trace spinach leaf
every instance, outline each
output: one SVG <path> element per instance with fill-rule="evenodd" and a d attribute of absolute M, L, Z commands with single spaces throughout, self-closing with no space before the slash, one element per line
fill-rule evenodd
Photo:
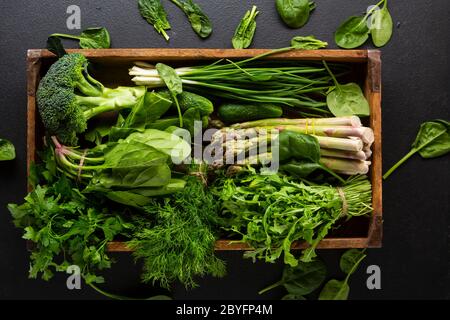
<path fill-rule="evenodd" d="M 297 36 L 291 39 L 291 45 L 294 49 L 307 50 L 315 50 L 328 47 L 328 43 L 315 38 L 314 36 Z"/>
<path fill-rule="evenodd" d="M 364 253 L 365 250 L 351 249 L 345 252 L 341 257 L 340 262 L 340 267 L 342 271 L 346 274 L 346 278 L 342 281 L 334 279 L 330 280 L 324 287 L 321 292 L 319 296 L 319 300 L 347 300 L 349 293 L 350 289 L 348 283 L 350 276 L 354 273 L 366 256 Z"/>
<path fill-rule="evenodd" d="M 316 6 L 315 3 L 309 0 L 276 0 L 276 7 L 279 14 L 282 19 L 289 27 L 294 28 L 299 28 L 305 25 L 308 21 L 310 16 L 310 12 L 315 9 Z"/>
<path fill-rule="evenodd" d="M 326 283 L 319 296 L 319 300 L 347 300 L 348 298 L 349 293 L 350 289 L 348 283 L 345 281 L 341 281 L 333 279 Z"/>
<path fill-rule="evenodd" d="M 433 120 L 435 121 L 424 122 L 421 126 L 417 136 L 412 146 L 411 151 L 392 167 L 382 178 L 386 179 L 400 166 L 416 153 L 419 153 L 424 159 L 434 158 L 448 154 L 450 151 L 450 122 L 443 120 Z"/>
<path fill-rule="evenodd" d="M 155 28 L 155 30 L 159 33 L 168 41 L 169 37 L 165 31 L 171 28 L 170 24 L 167 19 L 167 13 L 162 5 L 160 0 L 139 0 L 139 9 L 140 13 L 145 20 Z"/>
<path fill-rule="evenodd" d="M 79 36 L 66 34 L 56 33 L 51 35 L 50 38 L 64 38 L 78 40 L 79 44 L 82 49 L 105 49 L 110 48 L 111 43 L 110 41 L 110 37 L 109 33 L 106 28 L 102 27 L 95 28 L 89 28 L 83 31 Z"/>
<path fill-rule="evenodd" d="M 384 3 L 383 9 L 375 10 L 371 17 L 371 24 L 370 31 L 372 38 L 373 42 L 377 47 L 381 47 L 387 44 L 392 37 L 393 29 L 393 21 L 391 16 L 387 7 L 387 0 Z"/>
<path fill-rule="evenodd" d="M 56 37 L 49 37 L 47 40 L 46 48 L 51 52 L 57 56 L 59 58 L 60 58 L 67 54 L 67 53 L 64 48 L 60 39 Z"/>
<path fill-rule="evenodd" d="M 348 19 L 341 25 L 340 25 L 335 34 L 335 38 L 336 44 L 340 47 L 347 49 L 351 49 L 356 48 L 360 46 L 366 42 L 369 36 L 370 31 L 367 25 L 367 17 L 353 16 Z"/>
<path fill-rule="evenodd" d="M 191 148 L 190 143 L 187 142 L 179 135 L 163 131 L 152 129 L 147 129 L 143 132 L 136 132 L 129 135 L 124 141 L 132 143 L 141 143 L 154 148 L 163 153 L 171 157 L 172 162 L 176 164 L 182 163 L 186 158 L 190 156 L 191 152 Z M 178 128 L 180 134 L 182 129 Z"/>
<path fill-rule="evenodd" d="M 343 85 L 339 84 L 339 83 L 325 61 L 323 61 L 324 64 L 335 84 L 335 88 L 330 91 L 327 96 L 327 104 L 329 109 L 335 117 L 351 116 L 355 115 L 362 116 L 370 116 L 370 107 L 359 85 L 355 83 L 350 83 Z"/>
<path fill-rule="evenodd" d="M 292 159 L 301 160 L 306 160 L 315 163 L 320 160 L 320 146 L 317 139 L 313 136 L 291 131 L 287 130 L 279 132 L 279 158 L 280 162 L 288 161 Z"/>
<path fill-rule="evenodd" d="M 349 18 L 343 23 L 340 25 L 335 34 L 335 40 L 338 46 L 347 49 L 357 48 L 366 42 L 370 34 L 375 45 L 378 47 L 384 46 L 391 38 L 393 31 L 393 21 L 387 7 L 387 0 L 381 0 L 376 5 L 371 7 L 364 16 L 353 16 Z M 378 7 L 383 4 L 381 9 Z"/>
<path fill-rule="evenodd" d="M 356 249 L 350 249 L 345 252 L 341 257 L 340 262 L 340 267 L 343 272 L 348 275 L 350 275 L 355 272 L 355 271 L 361 262 L 366 256 L 364 252 L 364 251 Z"/>
<path fill-rule="evenodd" d="M 259 13 L 256 6 L 253 6 L 250 12 L 248 10 L 238 26 L 232 39 L 232 44 L 235 49 L 242 49 L 247 48 L 251 45 L 256 29 L 256 17 Z"/>
<path fill-rule="evenodd" d="M 146 142 L 138 141 L 131 139 L 118 143 L 114 143 L 107 147 L 104 152 L 104 163 L 99 168 L 100 170 L 109 169 L 142 169 L 146 167 L 168 163 L 168 155 L 160 151 Z"/>
<path fill-rule="evenodd" d="M 279 137 L 279 152 L 280 170 L 298 178 L 305 178 L 317 170 L 323 170 L 342 182 L 345 182 L 341 177 L 321 164 L 320 163 L 320 146 L 318 140 L 313 136 L 287 130 L 285 130 L 280 132 Z"/>
<path fill-rule="evenodd" d="M 0 161 L 7 161 L 15 159 L 16 156 L 15 149 L 14 145 L 9 141 L 5 139 L 1 139 L 0 137 Z"/>
<path fill-rule="evenodd" d="M 157 63 L 156 68 L 161 78 L 166 85 L 169 90 L 176 105 L 179 117 L 179 123 L 180 127 L 183 127 L 183 118 L 179 102 L 177 96 L 178 95 L 183 93 L 183 85 L 182 80 L 178 74 L 177 74 L 176 70 L 169 66 L 162 63 Z"/>
<path fill-rule="evenodd" d="M 259 294 L 262 294 L 279 286 L 283 285 L 288 292 L 291 299 L 298 300 L 298 298 L 311 293 L 319 287 L 325 279 L 326 275 L 326 265 L 320 260 L 317 260 L 307 263 L 300 261 L 296 267 L 286 266 L 283 272 L 282 279 L 276 283 L 260 291 Z"/>
<path fill-rule="evenodd" d="M 198 5 L 191 0 L 170 0 L 175 4 L 186 14 L 193 29 L 201 38 L 205 38 L 209 37 L 212 32 L 212 25 L 208 17 L 202 10 L 199 5 Z"/>
<path fill-rule="evenodd" d="M 88 188 L 89 191 L 98 190 L 96 191 L 118 188 L 129 189 L 151 187 L 161 187 L 166 185 L 170 182 L 171 176 L 171 170 L 166 163 L 141 168 L 133 169 L 114 169 L 107 173 L 106 172 L 96 176 L 92 179 Z"/>
<path fill-rule="evenodd" d="M 126 128 L 145 128 L 146 126 L 151 124 L 162 116 L 168 111 L 172 104 L 172 101 L 154 92 L 148 92 L 143 96 L 141 97 L 137 104 L 132 110 L 126 119 L 122 126 Z"/>

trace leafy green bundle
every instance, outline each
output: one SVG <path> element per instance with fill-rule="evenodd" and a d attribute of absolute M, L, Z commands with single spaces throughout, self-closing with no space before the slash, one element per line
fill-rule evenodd
<path fill-rule="evenodd" d="M 191 149 L 189 144 L 181 138 L 168 132 L 150 129 L 144 131 L 132 133 L 124 139 L 99 146 L 91 150 L 87 149 L 83 152 L 61 145 L 53 136 L 54 150 L 58 169 L 71 179 L 76 181 L 80 181 L 88 186 L 82 192 L 93 192 L 100 193 L 109 199 L 122 204 L 139 208 L 149 203 L 151 197 L 164 195 L 176 192 L 183 188 L 186 183 L 182 180 L 172 178 L 171 167 L 172 163 L 180 163 L 190 155 Z"/>
<path fill-rule="evenodd" d="M 220 277 L 225 275 L 225 264 L 214 255 L 214 246 L 217 236 L 215 232 L 219 224 L 218 215 L 219 205 L 197 177 L 189 177 L 185 189 L 172 197 L 163 199 L 153 199 L 145 208 L 148 218 L 135 221 L 136 229 L 135 238 L 127 244 L 135 250 L 134 255 L 136 259 L 143 259 L 144 267 L 142 278 L 144 282 L 157 282 L 163 287 L 168 288 L 173 281 L 178 280 L 188 288 L 197 287 L 194 277 L 209 274 Z"/>
<path fill-rule="evenodd" d="M 292 62 L 261 61 L 262 59 L 277 53 L 289 51 L 302 48 L 302 44 L 294 42 L 291 47 L 278 49 L 247 59 L 236 62 L 229 60 L 225 61 L 220 60 L 208 65 L 185 67 L 174 69 L 178 77 L 177 86 L 182 85 L 184 89 L 209 96 L 245 103 L 269 103 L 296 108 L 302 116 L 326 116 L 331 114 L 324 99 L 331 86 L 332 78 L 322 65 Z M 130 69 L 130 75 L 135 84 L 154 88 L 169 87 L 165 77 L 153 66 L 140 63 Z M 341 75 L 346 69 L 341 65 L 332 65 L 336 75 Z M 172 75 L 171 80 L 177 78 Z"/>
<path fill-rule="evenodd" d="M 44 155 L 44 164 L 32 168 L 31 183 L 41 183 L 35 186 L 34 190 L 25 197 L 25 203 L 21 205 L 9 204 L 8 208 L 12 215 L 15 226 L 24 230 L 23 238 L 32 241 L 34 245 L 31 255 L 31 265 L 29 273 L 30 278 L 36 278 L 40 275 L 45 280 L 49 280 L 55 272 L 65 272 L 68 266 L 75 265 L 80 267 L 82 276 L 87 283 L 103 283 L 103 278 L 98 275 L 99 271 L 110 268 L 112 261 L 106 253 L 107 243 L 112 240 L 118 235 L 129 232 L 131 225 L 125 222 L 119 214 L 105 208 L 103 201 L 90 199 L 83 195 L 69 179 L 58 173 L 53 153 L 48 148 Z"/>
<path fill-rule="evenodd" d="M 217 181 L 213 191 L 223 203 L 223 213 L 228 219 L 229 230 L 242 236 L 242 241 L 252 246 L 255 250 L 245 253 L 246 257 L 263 259 L 267 262 L 275 262 L 284 251 L 284 262 L 292 266 L 296 266 L 298 261 L 291 252 L 291 246 L 294 241 L 301 240 L 307 241 L 311 246 L 303 252 L 301 260 L 305 262 L 312 261 L 316 255 L 315 250 L 316 246 L 336 224 L 339 219 L 370 214 L 371 210 L 371 185 L 365 176 L 358 176 L 348 179 L 345 185 L 337 188 L 330 185 L 309 185 L 305 182 L 299 182 L 287 176 L 273 175 L 258 175 L 250 168 L 249 171 L 236 179 L 226 178 Z"/>

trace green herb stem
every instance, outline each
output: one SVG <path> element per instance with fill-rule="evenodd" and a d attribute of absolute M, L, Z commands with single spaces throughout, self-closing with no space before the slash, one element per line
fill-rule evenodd
<path fill-rule="evenodd" d="M 259 291 L 258 294 L 261 295 L 279 286 L 283 285 L 284 282 L 281 280 L 277 282 Z"/>
<path fill-rule="evenodd" d="M 419 149 L 413 148 L 412 150 L 399 161 L 393 166 L 383 175 L 383 179 L 385 180 L 399 167 L 405 162 L 412 156 L 419 151 Z"/>

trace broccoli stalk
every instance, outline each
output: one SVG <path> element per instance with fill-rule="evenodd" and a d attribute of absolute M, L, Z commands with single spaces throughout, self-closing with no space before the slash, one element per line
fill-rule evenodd
<path fill-rule="evenodd" d="M 65 144 L 74 146 L 77 142 L 77 134 L 84 132 L 87 128 L 87 121 L 92 118 L 102 113 L 132 108 L 146 92 L 146 87 L 119 87 L 115 89 L 106 88 L 87 72 L 88 61 L 82 54 L 72 53 L 64 56 L 51 66 L 45 77 L 41 80 L 37 93 L 37 104 L 44 125 L 51 135 L 56 135 Z"/>

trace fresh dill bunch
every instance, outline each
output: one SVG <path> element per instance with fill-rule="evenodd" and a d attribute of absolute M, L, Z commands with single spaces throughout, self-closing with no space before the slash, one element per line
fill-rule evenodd
<path fill-rule="evenodd" d="M 218 204 L 199 179 L 194 177 L 189 177 L 185 189 L 171 196 L 161 199 L 153 199 L 151 204 L 145 207 L 145 211 L 153 220 L 151 227 L 146 223 L 137 226 L 132 239 L 127 244 L 135 250 L 134 258 L 143 260 L 143 271 L 142 278 L 143 282 L 159 283 L 162 287 L 167 288 L 175 281 L 179 281 L 187 288 L 193 288 L 197 286 L 195 280 L 196 276 L 212 275 L 218 277 L 224 276 L 226 271 L 224 262 L 215 256 L 214 248 L 218 226 Z"/>

